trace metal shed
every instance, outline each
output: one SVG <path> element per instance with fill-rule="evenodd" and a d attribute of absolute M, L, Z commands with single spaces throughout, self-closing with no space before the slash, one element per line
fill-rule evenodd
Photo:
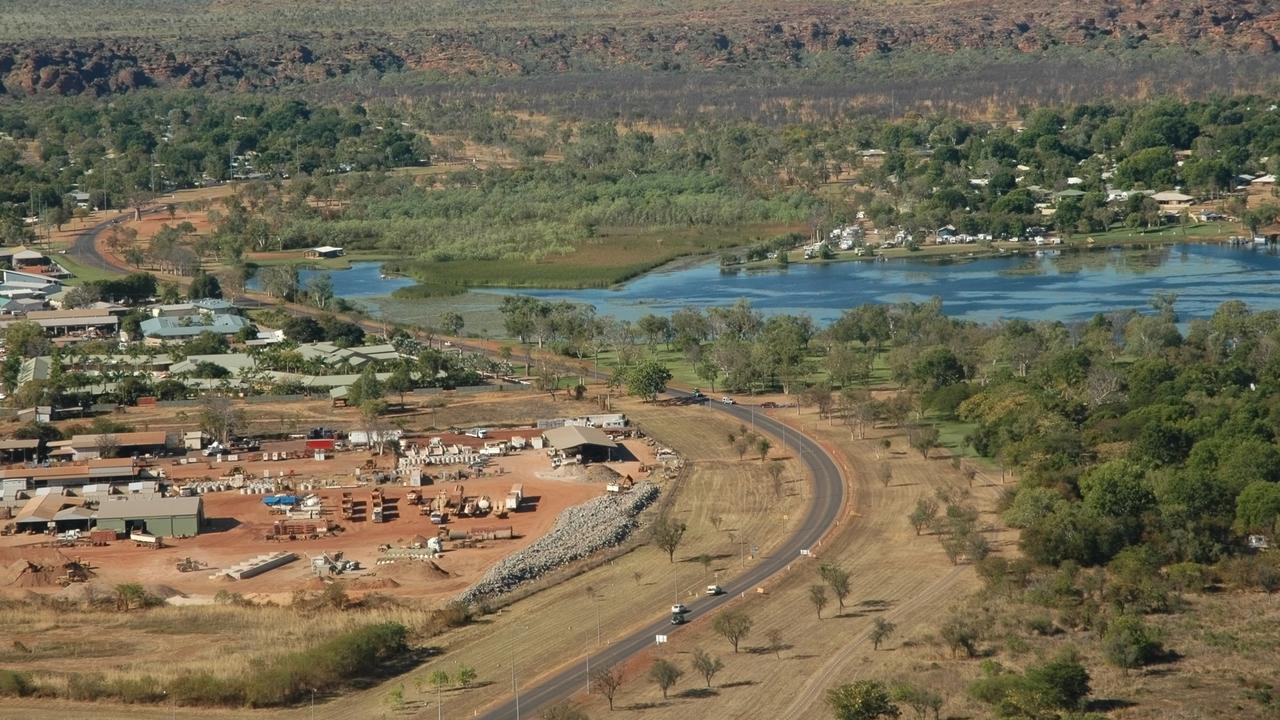
<path fill-rule="evenodd" d="M 136 530 L 144 531 L 152 535 L 170 537 L 187 537 L 197 535 L 205 524 L 202 499 L 197 497 L 152 498 L 140 499 L 123 496 L 103 501 L 96 512 L 96 527 L 124 533 Z"/>

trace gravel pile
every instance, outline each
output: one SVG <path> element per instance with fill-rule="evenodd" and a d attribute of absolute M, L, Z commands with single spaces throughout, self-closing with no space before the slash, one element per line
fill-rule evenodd
<path fill-rule="evenodd" d="M 607 495 L 567 509 L 560 514 L 550 532 L 527 547 L 513 554 L 494 566 L 474 585 L 458 599 L 468 605 L 507 592 L 558 567 L 590 555 L 602 549 L 620 544 L 636 528 L 636 516 L 658 496 L 658 485 L 647 482 L 636 483 L 629 493 Z"/>

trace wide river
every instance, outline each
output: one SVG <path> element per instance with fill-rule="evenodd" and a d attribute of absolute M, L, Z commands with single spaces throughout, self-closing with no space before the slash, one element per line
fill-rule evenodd
<path fill-rule="evenodd" d="M 899 259 L 880 262 L 845 262 L 825 264 L 796 264 L 784 269 L 725 272 L 714 261 L 687 263 L 656 271 L 612 289 L 565 290 L 477 289 L 462 297 L 422 301 L 436 308 L 492 311 L 504 295 L 516 293 L 594 305 L 598 314 L 633 320 L 647 313 L 668 313 L 684 306 L 705 307 L 730 304 L 743 297 L 764 313 L 808 314 L 821 324 L 835 319 L 843 310 L 861 304 L 942 299 L 946 314 L 976 321 L 1016 318 L 1055 320 L 1083 319 L 1102 311 L 1131 308 L 1148 310 L 1151 297 L 1158 292 L 1177 293 L 1177 310 L 1184 318 L 1209 316 L 1221 302 L 1238 298 L 1254 309 L 1280 309 L 1280 259 L 1274 248 L 1190 244 L 1182 245 L 1061 253 L 1049 250 L 1037 255 L 940 260 Z M 378 263 L 355 263 L 351 269 L 331 272 L 336 295 L 381 304 L 377 299 L 410 282 L 402 278 L 379 279 Z M 302 272 L 304 283 L 311 271 Z"/>

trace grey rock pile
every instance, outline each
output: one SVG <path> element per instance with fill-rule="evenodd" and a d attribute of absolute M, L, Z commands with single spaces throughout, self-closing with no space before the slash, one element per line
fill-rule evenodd
<path fill-rule="evenodd" d="M 509 556 L 494 566 L 474 585 L 459 597 L 460 602 L 471 604 L 505 593 L 556 568 L 588 556 L 602 549 L 621 544 L 637 526 L 636 516 L 658 496 L 659 486 L 648 482 L 639 482 L 627 493 L 606 495 L 564 510 L 548 533 L 527 547 Z"/>

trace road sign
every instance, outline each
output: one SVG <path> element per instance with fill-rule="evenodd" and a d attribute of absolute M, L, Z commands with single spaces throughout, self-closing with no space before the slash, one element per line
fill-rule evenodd
<path fill-rule="evenodd" d="M 668 639 L 667 635 L 659 634 L 655 636 L 656 644 L 663 644 L 667 643 Z"/>

